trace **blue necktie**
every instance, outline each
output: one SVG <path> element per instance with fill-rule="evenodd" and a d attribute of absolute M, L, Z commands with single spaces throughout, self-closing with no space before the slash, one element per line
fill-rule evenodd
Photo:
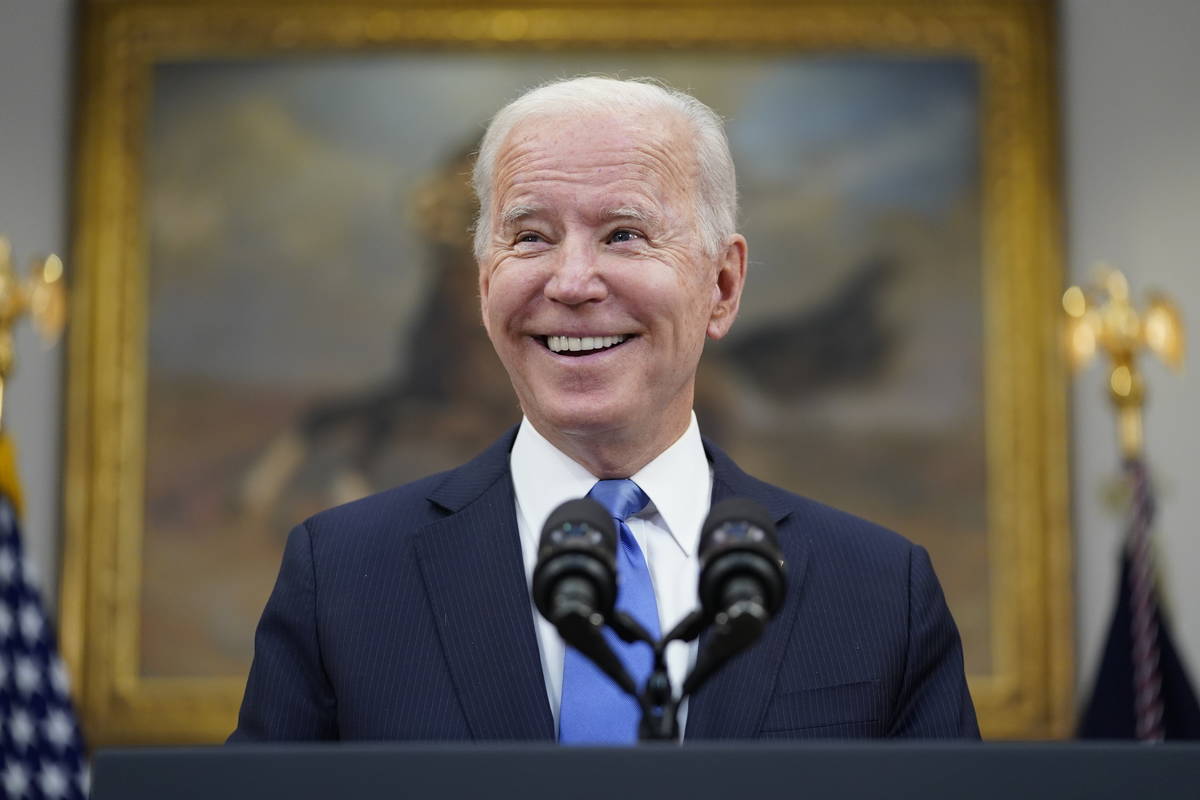
<path fill-rule="evenodd" d="M 560 742 L 567 744 L 634 744 L 637 740 L 637 730 L 641 714 L 637 702 L 625 693 L 585 657 L 573 648 L 568 647 L 565 653 L 560 715 Z M 614 518 L 619 533 L 617 560 L 618 584 L 616 608 L 630 614 L 656 639 L 661 635 L 657 607 L 649 571 L 642 552 L 625 520 L 645 507 L 649 501 L 645 492 L 630 479 L 599 481 L 587 495 L 605 507 Z M 643 643 L 625 643 L 607 628 L 603 634 L 640 690 L 650 674 L 653 658 L 650 647 Z"/>

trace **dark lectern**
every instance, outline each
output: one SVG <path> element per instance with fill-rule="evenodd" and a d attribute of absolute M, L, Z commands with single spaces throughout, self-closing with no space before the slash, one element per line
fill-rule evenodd
<path fill-rule="evenodd" d="M 381 798 L 475 798 L 527 800 L 667 800 L 738 800 L 890 798 L 1009 800 L 1140 798 L 1195 800 L 1200 797 L 1200 745 L 906 743 L 828 744 L 648 745 L 625 749 L 498 745 L 459 746 L 347 745 L 243 746 L 219 748 L 118 750 L 101 751 L 94 760 L 94 800 L 260 800 L 264 798 L 362 800 Z"/>

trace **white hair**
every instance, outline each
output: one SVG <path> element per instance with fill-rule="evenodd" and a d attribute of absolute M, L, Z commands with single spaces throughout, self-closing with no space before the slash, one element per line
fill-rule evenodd
<path fill-rule="evenodd" d="M 670 88 L 653 79 L 641 78 L 625 80 L 590 76 L 550 82 L 531 89 L 498 111 L 492 119 L 483 137 L 473 173 L 473 187 L 479 203 L 479 213 L 474 228 L 474 251 L 477 259 L 482 259 L 491 236 L 493 179 L 497 157 L 509 134 L 520 123 L 534 116 L 567 116 L 590 113 L 662 112 L 677 115 L 690 127 L 697 167 L 697 195 L 694 199 L 702 248 L 711 256 L 717 256 L 725 239 L 736 231 L 737 195 L 735 171 L 722 119 L 709 107 L 690 95 Z"/>

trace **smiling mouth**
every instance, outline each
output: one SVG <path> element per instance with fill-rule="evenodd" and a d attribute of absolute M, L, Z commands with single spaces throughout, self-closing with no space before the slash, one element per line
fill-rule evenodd
<path fill-rule="evenodd" d="M 543 336 L 537 337 L 548 349 L 557 354 L 568 356 L 582 356 L 613 348 L 633 338 L 632 334 L 607 336 Z"/>

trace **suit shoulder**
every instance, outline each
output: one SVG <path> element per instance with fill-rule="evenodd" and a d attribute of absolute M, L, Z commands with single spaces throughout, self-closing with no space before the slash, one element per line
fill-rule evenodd
<path fill-rule="evenodd" d="M 744 496 L 759 502 L 779 523 L 781 537 L 805 536 L 815 547 L 839 550 L 857 550 L 883 557 L 903 557 L 906 561 L 915 545 L 899 534 L 881 525 L 761 480 L 743 471 L 722 451 L 706 439 L 705 447 L 714 468 L 714 479 L 721 484 L 721 494 L 725 496 Z"/>
<path fill-rule="evenodd" d="M 807 536 L 814 545 L 823 549 L 859 551 L 877 558 L 902 558 L 907 560 L 915 544 L 900 534 L 884 526 L 851 513 L 772 485 L 759 482 L 765 491 L 772 493 L 778 507 L 787 511 L 785 525 L 788 531 Z"/>
<path fill-rule="evenodd" d="M 321 512 L 306 520 L 303 525 L 314 538 L 353 532 L 357 535 L 375 535 L 386 533 L 389 537 L 406 536 L 420 528 L 470 504 L 496 482 L 508 475 L 508 455 L 516 430 L 515 426 L 489 447 L 467 463 Z"/>
<path fill-rule="evenodd" d="M 814 500 L 779 489 L 790 513 L 777 523 L 778 535 L 785 557 L 803 560 L 807 565 L 805 581 L 817 585 L 826 585 L 833 593 L 848 590 L 860 597 L 864 586 L 872 586 L 871 592 L 886 594 L 885 587 L 891 587 L 888 591 L 906 591 L 916 545 L 901 535 L 881 525 Z"/>
<path fill-rule="evenodd" d="M 443 517 L 436 505 L 429 500 L 429 496 L 453 470 L 429 476 L 324 510 L 308 518 L 302 523 L 314 538 L 339 537 L 353 532 L 360 535 L 386 530 L 392 534 L 404 534 Z"/>
<path fill-rule="evenodd" d="M 800 498 L 805 506 L 798 513 L 811 522 L 816 529 L 829 531 L 833 535 L 849 542 L 857 542 L 889 551 L 906 554 L 915 545 L 909 539 L 893 530 L 875 522 L 807 498 Z"/>

